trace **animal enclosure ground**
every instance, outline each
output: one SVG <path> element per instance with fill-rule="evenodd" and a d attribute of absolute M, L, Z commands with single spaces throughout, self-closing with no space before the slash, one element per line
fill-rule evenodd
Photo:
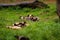
<path fill-rule="evenodd" d="M 56 6 L 55 5 L 57 4 L 49 4 L 50 8 L 45 9 L 41 9 L 37 8 L 35 9 L 27 8 L 19 9 L 19 7 L 15 7 L 15 10 L 14 7 L 11 7 L 6 9 L 4 8 L 0 10 L 0 39 L 5 40 L 16 40 L 15 36 L 14 38 L 15 35 L 26 36 L 30 38 L 30 40 L 60 40 L 60 23 L 55 21 L 58 21 L 58 16 L 56 14 Z M 34 21 L 29 21 L 23 20 L 25 21 L 30 24 L 30 25 L 24 28 L 17 30 L 10 29 L 6 28 L 6 26 L 11 25 L 16 22 L 20 22 L 23 21 L 18 18 L 21 16 L 25 16 L 29 14 L 33 14 L 34 16 L 38 16 L 40 19 L 40 21 L 32 22 Z"/>

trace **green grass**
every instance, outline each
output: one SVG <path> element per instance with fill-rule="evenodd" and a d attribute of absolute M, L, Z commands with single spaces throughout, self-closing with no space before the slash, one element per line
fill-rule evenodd
<path fill-rule="evenodd" d="M 17 39 L 13 36 L 15 35 L 26 36 L 30 38 L 30 40 L 60 40 L 60 23 L 58 22 L 54 22 L 59 20 L 57 20 L 58 18 L 55 11 L 56 11 L 56 7 L 55 4 L 49 4 L 50 6 L 50 8 L 44 9 L 35 8 L 37 9 L 25 8 L 21 9 L 20 10 L 18 6 L 15 10 L 13 7 L 12 7 L 5 9 L 4 7 L 1 11 L 0 9 L 0 38 L 3 40 L 15 40 Z M 33 14 L 35 16 L 39 17 L 40 19 L 41 20 L 36 22 L 24 20 L 25 21 L 30 24 L 29 25 L 29 26 L 26 27 L 18 30 L 15 30 L 6 28 L 7 25 L 11 25 L 16 22 L 20 22 L 23 21 L 19 19 L 19 16 L 25 16 L 29 14 Z M 48 11 L 48 12 L 47 13 L 47 11 Z"/>

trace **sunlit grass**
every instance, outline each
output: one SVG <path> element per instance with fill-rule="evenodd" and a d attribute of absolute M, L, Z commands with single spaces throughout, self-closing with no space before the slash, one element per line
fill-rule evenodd
<path fill-rule="evenodd" d="M 26 8 L 20 9 L 19 7 L 13 8 L 15 7 L 10 7 L 6 9 L 4 7 L 1 11 L 0 9 L 0 38 L 3 40 L 16 40 L 16 38 L 14 38 L 14 35 L 17 35 L 26 36 L 30 38 L 30 40 L 60 40 L 60 23 L 57 22 L 56 24 L 55 19 L 59 19 L 58 18 L 56 14 L 56 9 L 55 5 L 52 5 L 51 3 L 50 8 L 45 9 L 35 8 L 37 9 Z M 21 16 L 25 16 L 29 14 L 34 14 L 32 15 L 36 16 L 40 18 L 40 21 L 35 22 L 31 21 L 24 20 L 28 23 L 29 23 L 29 26 L 26 27 L 18 30 L 15 30 L 6 28 L 7 25 L 12 25 L 13 23 L 22 21 L 22 20 L 18 18 Z"/>

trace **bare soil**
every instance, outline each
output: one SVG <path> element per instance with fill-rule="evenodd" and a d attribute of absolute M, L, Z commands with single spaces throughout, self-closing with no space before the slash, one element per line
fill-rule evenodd
<path fill-rule="evenodd" d="M 32 2 L 36 0 L 0 0 L 0 4 L 5 4 L 3 3 L 7 4 L 16 3 L 27 2 Z"/>
<path fill-rule="evenodd" d="M 56 0 L 46 0 L 48 1 L 43 1 L 46 3 L 56 3 Z"/>
<path fill-rule="evenodd" d="M 3 3 L 7 4 L 16 3 L 27 2 L 32 2 L 36 0 L 0 0 L 0 4 L 5 4 Z M 47 3 L 53 3 L 57 1 L 55 0 L 48 0 L 43 2 Z"/>

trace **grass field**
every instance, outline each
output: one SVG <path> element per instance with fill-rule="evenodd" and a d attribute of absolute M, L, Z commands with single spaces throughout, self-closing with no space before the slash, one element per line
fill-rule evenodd
<path fill-rule="evenodd" d="M 56 14 L 56 8 L 55 4 L 49 4 L 50 8 L 42 9 L 37 8 L 35 9 L 27 8 L 19 9 L 19 7 L 15 7 L 15 10 L 14 7 L 6 8 L 8 9 L 5 8 L 1 9 L 0 12 L 0 39 L 5 40 L 16 40 L 15 36 L 14 38 L 15 35 L 26 36 L 30 38 L 30 40 L 60 40 L 60 23 L 56 21 L 58 21 L 57 18 L 58 20 L 58 16 Z M 40 19 L 41 20 L 36 22 L 24 20 L 25 21 L 30 25 L 26 27 L 18 30 L 15 30 L 6 28 L 7 25 L 11 25 L 16 22 L 20 22 L 23 21 L 19 19 L 19 16 L 22 16 L 20 15 L 25 16 L 29 14 L 33 14 L 35 16 L 39 17 Z"/>

